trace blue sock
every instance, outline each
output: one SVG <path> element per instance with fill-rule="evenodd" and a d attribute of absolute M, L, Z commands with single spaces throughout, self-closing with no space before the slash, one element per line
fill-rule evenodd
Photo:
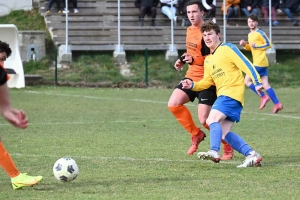
<path fill-rule="evenodd" d="M 228 132 L 224 140 L 234 149 L 245 156 L 247 156 L 249 155 L 251 151 L 253 151 L 251 147 L 246 143 L 245 142 L 240 136 L 232 132 Z"/>
<path fill-rule="evenodd" d="M 253 83 L 248 87 L 256 94 L 257 94 L 257 92 Z M 265 94 L 264 93 L 264 92 L 260 92 L 262 98 Z"/>
<path fill-rule="evenodd" d="M 279 103 L 279 101 L 276 95 L 274 90 L 272 88 L 268 88 L 270 89 L 266 90 L 267 93 L 275 105 Z"/>
<path fill-rule="evenodd" d="M 222 138 L 222 130 L 221 126 L 219 122 L 214 122 L 209 125 L 210 131 L 210 144 L 211 150 L 213 150 L 219 152 L 220 150 L 220 145 Z"/>

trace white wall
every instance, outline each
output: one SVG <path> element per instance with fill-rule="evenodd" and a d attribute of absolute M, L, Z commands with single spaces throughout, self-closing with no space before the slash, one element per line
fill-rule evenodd
<path fill-rule="evenodd" d="M 31 10 L 32 8 L 32 0 L 0 0 L 0 16 L 6 15 L 10 13 L 13 10 L 22 10 L 20 9 L 27 10 Z"/>

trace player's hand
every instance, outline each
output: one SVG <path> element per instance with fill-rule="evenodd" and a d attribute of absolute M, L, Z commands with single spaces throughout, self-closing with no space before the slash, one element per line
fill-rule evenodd
<path fill-rule="evenodd" d="M 261 85 L 257 86 L 255 86 L 256 91 L 259 96 L 261 97 L 260 91 L 261 92 L 263 90 L 263 86 Z"/>
<path fill-rule="evenodd" d="M 247 43 L 246 42 L 243 38 L 241 41 L 240 39 L 240 45 L 244 47 Z"/>
<path fill-rule="evenodd" d="M 23 110 L 19 110 L 11 108 L 8 109 L 4 110 L 3 110 L 2 114 L 5 119 L 10 123 L 16 127 L 24 129 L 25 128 L 27 128 L 28 124 L 28 120 L 24 111 Z"/>
<path fill-rule="evenodd" d="M 184 61 L 189 64 L 193 63 L 193 61 L 194 61 L 192 56 L 190 54 L 186 53 L 185 56 L 185 57 Z"/>
<path fill-rule="evenodd" d="M 175 69 L 178 71 L 183 69 L 184 63 L 181 62 L 180 59 L 177 59 L 177 60 L 174 65 Z"/>
<path fill-rule="evenodd" d="M 251 45 L 254 49 L 255 46 L 255 43 L 253 42 L 252 41 Z"/>
<path fill-rule="evenodd" d="M 192 89 L 193 82 L 191 80 L 187 79 L 181 81 L 182 85 L 182 89 Z"/>
<path fill-rule="evenodd" d="M 247 6 L 247 10 L 250 11 L 251 11 L 251 6 Z"/>

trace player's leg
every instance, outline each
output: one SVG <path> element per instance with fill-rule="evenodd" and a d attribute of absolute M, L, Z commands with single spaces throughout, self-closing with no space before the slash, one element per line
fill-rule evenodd
<path fill-rule="evenodd" d="M 231 129 L 234 122 L 239 122 L 240 120 L 240 115 L 243 107 L 242 107 L 241 103 L 229 97 L 228 97 L 227 101 L 224 101 L 225 106 L 224 107 L 226 108 L 221 108 L 226 116 L 226 120 L 225 118 L 221 123 L 222 128 L 223 132 L 223 139 L 231 146 L 237 151 L 247 157 L 243 164 L 242 164 L 237 167 L 248 167 L 259 166 L 262 159 L 260 155 L 254 151 L 252 149 L 240 136 L 232 132 Z"/>
<path fill-rule="evenodd" d="M 14 189 L 16 189 L 20 188 L 24 186 L 32 186 L 36 184 L 40 181 L 42 180 L 42 176 L 29 176 L 25 174 L 20 173 L 16 166 L 11 157 L 4 147 L 0 137 L 0 165 L 11 179 L 11 182 Z"/>
<path fill-rule="evenodd" d="M 198 101 L 198 118 L 200 122 L 206 129 L 210 130 L 208 124 L 207 126 L 206 121 L 208 117 L 211 110 L 211 108 L 217 98 L 216 92 L 216 88 L 215 86 L 211 86 L 211 87 L 198 93 L 198 97 L 197 95 Z M 198 148 L 198 144 L 195 149 L 195 152 Z M 191 148 L 193 147 L 192 145 Z"/>
<path fill-rule="evenodd" d="M 251 89 L 256 95 L 258 95 L 254 85 L 250 77 L 251 76 L 245 75 L 245 77 L 244 81 L 245 85 Z M 270 99 L 267 95 L 264 94 L 264 92 L 260 92 L 261 97 L 260 98 L 260 103 L 259 110 L 263 109 L 267 103 Z"/>
<path fill-rule="evenodd" d="M 276 113 L 284 108 L 283 107 L 283 106 L 278 99 L 276 94 L 274 90 L 270 85 L 268 81 L 268 68 L 265 68 L 265 71 L 263 76 L 261 76 L 262 81 L 263 85 L 264 88 L 270 98 L 274 104 L 274 107 L 272 113 Z"/>
<path fill-rule="evenodd" d="M 193 102 L 197 94 L 196 92 L 189 90 L 183 90 L 182 88 L 182 84 L 180 83 L 176 88 L 171 95 L 168 103 L 168 107 L 170 111 L 175 117 L 180 124 L 191 134 L 192 142 L 192 146 L 198 143 L 198 144 L 203 140 L 205 136 L 204 132 L 201 131 L 199 127 L 197 127 L 195 123 L 189 110 L 184 104 L 190 101 L 192 101 Z M 187 155 L 190 155 L 194 153 L 189 150 Z"/>
<path fill-rule="evenodd" d="M 211 160 L 216 163 L 218 163 L 221 159 L 221 157 L 219 155 L 220 148 L 220 144 L 222 140 L 222 136 L 223 132 L 222 130 L 221 123 L 220 122 L 226 118 L 226 115 L 225 115 L 220 111 L 216 109 L 212 108 L 209 115 L 207 119 L 207 124 L 209 124 L 210 132 L 210 150 L 207 152 L 200 152 L 196 155 L 201 159 L 206 160 Z M 220 104 L 219 98 L 218 98 L 214 105 L 218 105 L 219 102 Z"/>
<path fill-rule="evenodd" d="M 230 144 L 234 149 L 246 156 L 247 156 L 245 162 L 237 167 L 246 167 L 255 166 L 260 164 L 261 158 L 259 154 L 252 150 L 250 146 L 244 142 L 242 138 L 236 134 L 230 131 L 232 126 L 234 122 L 240 122 L 240 114 L 242 110 L 242 106 L 241 103 L 229 97 L 225 96 L 220 96 L 216 101 L 213 106 L 208 118 L 207 121 L 210 127 L 210 151 L 206 152 L 199 152 L 198 157 L 202 159 L 207 159 L 211 160 L 216 163 L 220 161 L 220 158 L 218 153 L 220 149 L 220 143 L 223 136 L 226 142 Z"/>
<path fill-rule="evenodd" d="M 273 103 L 274 103 L 274 107 L 272 113 L 276 113 L 281 110 L 283 109 L 283 107 L 279 100 L 278 99 L 276 94 L 274 90 L 269 84 L 268 80 L 268 76 L 262 76 L 261 79 L 262 77 L 263 86 Z"/>

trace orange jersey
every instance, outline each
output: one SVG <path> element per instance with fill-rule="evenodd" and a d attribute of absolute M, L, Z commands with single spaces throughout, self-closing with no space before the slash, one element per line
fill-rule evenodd
<path fill-rule="evenodd" d="M 196 28 L 191 26 L 187 28 L 186 37 L 186 45 L 187 53 L 192 56 L 194 60 L 193 63 L 188 65 L 188 69 L 185 76 L 187 78 L 189 78 L 196 82 L 201 80 L 203 78 L 204 74 L 204 66 L 203 68 L 205 56 L 210 54 L 210 50 L 205 44 L 202 38 L 202 34 L 200 28 Z"/>

